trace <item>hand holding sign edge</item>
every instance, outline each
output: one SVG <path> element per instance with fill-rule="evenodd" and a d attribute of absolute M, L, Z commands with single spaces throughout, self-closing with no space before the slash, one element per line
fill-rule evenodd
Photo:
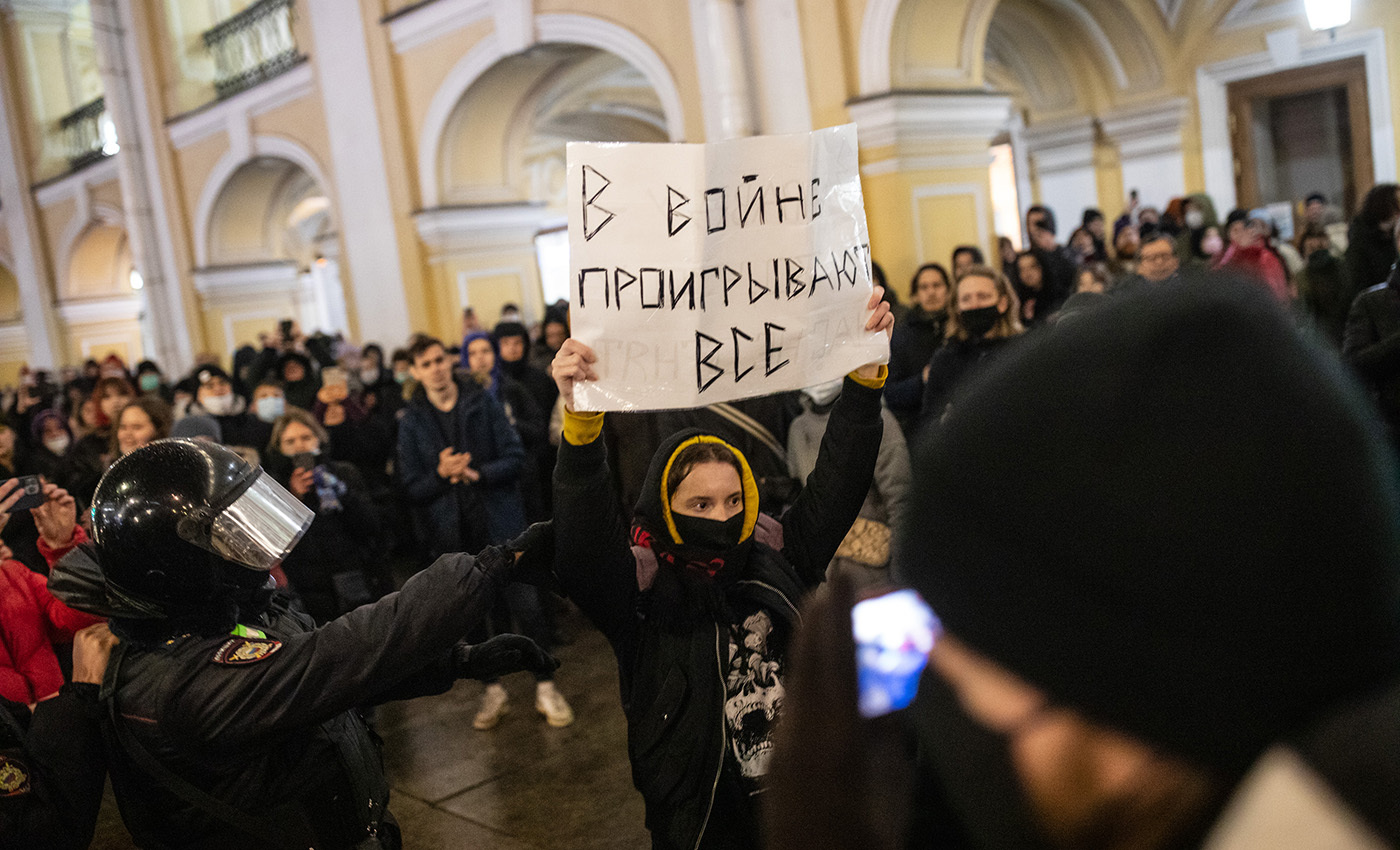
<path fill-rule="evenodd" d="M 894 320 L 889 304 L 883 300 L 884 288 L 878 285 L 873 288 L 871 297 L 867 305 L 867 309 L 873 311 L 864 329 L 869 332 L 884 332 L 888 337 L 892 335 Z M 881 363 L 875 362 L 861 367 L 856 372 L 861 378 L 874 379 L 878 377 Z"/>
<path fill-rule="evenodd" d="M 579 381 L 595 381 L 599 378 L 592 366 L 598 359 L 596 352 L 588 346 L 574 338 L 568 338 L 562 345 L 551 365 L 551 373 L 569 411 L 574 411 L 574 388 Z"/>

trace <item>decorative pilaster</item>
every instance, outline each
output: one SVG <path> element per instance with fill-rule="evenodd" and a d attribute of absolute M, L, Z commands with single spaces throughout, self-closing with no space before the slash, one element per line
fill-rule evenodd
<path fill-rule="evenodd" d="M 1023 136 L 1027 146 L 1035 178 L 1039 185 L 1038 201 L 1051 208 L 1061 226 L 1059 236 L 1062 241 L 1069 237 L 1068 223 L 1078 219 L 1084 209 L 1099 207 L 1095 154 L 1096 127 L 1092 117 L 1081 117 L 1027 126 Z"/>
<path fill-rule="evenodd" d="M 168 374 L 177 374 L 193 365 L 193 350 L 172 239 L 176 230 L 165 206 L 154 128 L 163 126 L 162 116 L 152 113 L 143 68 L 131 0 L 91 0 L 91 11 L 106 106 L 116 127 L 120 150 L 116 157 L 123 202 L 123 211 L 134 264 L 144 281 L 141 293 L 148 315 L 143 327 L 153 336 L 142 343 Z"/>

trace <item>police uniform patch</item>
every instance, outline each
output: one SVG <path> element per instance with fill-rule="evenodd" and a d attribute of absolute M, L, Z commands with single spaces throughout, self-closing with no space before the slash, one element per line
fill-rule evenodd
<path fill-rule="evenodd" d="M 267 639 L 232 638 L 221 645 L 212 659 L 214 663 L 237 666 L 255 663 L 264 660 L 281 648 L 282 644 L 279 640 Z"/>
<path fill-rule="evenodd" d="M 24 763 L 16 759 L 0 755 L 0 797 L 9 797 L 21 795 L 28 793 L 30 789 L 28 770 Z"/>

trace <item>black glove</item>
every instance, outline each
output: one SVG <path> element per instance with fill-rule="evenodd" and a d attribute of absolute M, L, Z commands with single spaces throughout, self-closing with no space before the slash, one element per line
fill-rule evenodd
<path fill-rule="evenodd" d="M 462 642 L 457 644 L 452 651 L 456 677 L 483 680 L 495 679 L 514 672 L 525 671 L 537 674 L 551 673 L 560 667 L 560 662 L 530 639 L 516 634 L 501 634 L 483 643 L 473 645 Z"/>
<path fill-rule="evenodd" d="M 504 545 L 508 553 L 520 553 L 511 575 L 511 580 L 554 591 L 557 582 L 553 571 L 555 552 L 555 540 L 552 521 L 533 523 L 521 534 Z"/>

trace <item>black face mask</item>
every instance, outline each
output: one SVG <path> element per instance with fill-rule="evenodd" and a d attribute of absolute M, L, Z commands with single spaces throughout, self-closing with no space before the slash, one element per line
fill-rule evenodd
<path fill-rule="evenodd" d="M 987 729 L 966 713 L 951 686 L 930 669 L 924 673 L 912 711 L 917 731 L 922 761 L 936 773 L 937 780 L 960 823 L 977 847 L 989 850 L 1047 850 L 1051 845 L 1042 834 L 1014 766 L 1007 737 Z"/>
<path fill-rule="evenodd" d="M 959 312 L 959 321 L 972 338 L 981 338 L 993 329 L 1001 315 L 996 306 L 991 306 Z"/>
<path fill-rule="evenodd" d="M 684 542 L 684 546 L 718 550 L 727 550 L 737 545 L 740 541 L 745 515 L 742 511 L 729 519 L 722 521 L 673 513 L 673 519 L 677 532 Z"/>

